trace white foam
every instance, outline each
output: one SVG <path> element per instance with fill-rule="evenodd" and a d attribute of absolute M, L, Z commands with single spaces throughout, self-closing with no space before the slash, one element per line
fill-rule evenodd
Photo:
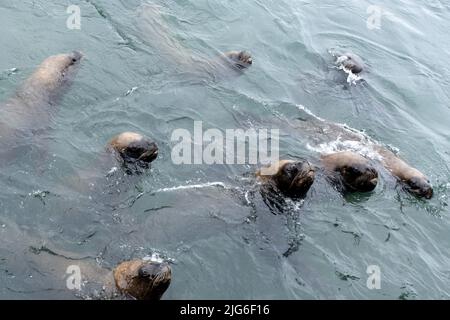
<path fill-rule="evenodd" d="M 362 79 L 362 77 L 358 75 L 353 73 L 351 70 L 346 68 L 342 65 L 341 65 L 337 68 L 341 70 L 342 70 L 348 75 L 347 79 L 347 83 L 356 85 L 356 82 Z"/>
<path fill-rule="evenodd" d="M 308 143 L 307 148 L 312 151 L 325 155 L 335 153 L 337 152 L 350 151 L 357 153 L 364 157 L 378 160 L 382 160 L 381 156 L 373 147 L 374 145 L 369 143 L 368 145 L 366 141 L 344 140 L 339 136 L 336 140 L 329 142 L 318 144 L 320 145 L 313 146 Z"/>
<path fill-rule="evenodd" d="M 306 107 L 302 105 L 298 104 L 296 104 L 296 107 L 301 110 L 305 112 L 309 115 L 320 121 L 325 122 L 325 120 L 316 115 L 310 110 Z"/>
<path fill-rule="evenodd" d="M 116 167 L 112 167 L 108 173 L 107 172 L 107 176 L 109 176 L 116 172 L 117 170 L 118 172 L 118 168 Z"/>
<path fill-rule="evenodd" d="M 221 187 L 225 189 L 232 189 L 224 184 L 225 183 L 219 182 L 206 182 L 208 183 L 189 185 L 185 185 L 172 187 L 159 189 L 154 192 L 154 193 L 165 192 L 170 192 L 180 190 L 195 189 L 199 189 L 213 187 Z"/>
<path fill-rule="evenodd" d="M 304 199 L 299 200 L 295 200 L 295 201 L 291 199 L 287 198 L 286 200 L 286 204 L 293 212 L 297 212 L 301 210 L 303 205 L 305 201 Z"/>
<path fill-rule="evenodd" d="M 128 96 L 135 92 L 135 91 L 139 89 L 139 87 L 132 87 L 130 90 L 129 89 L 125 95 L 126 96 Z"/>
<path fill-rule="evenodd" d="M 336 62 L 335 62 L 339 70 L 343 70 L 348 76 L 347 77 L 347 83 L 356 85 L 357 81 L 358 81 L 362 79 L 362 77 L 358 75 L 353 73 L 350 69 L 345 68 L 344 64 L 342 63 L 349 59 L 349 57 L 345 55 L 338 55 L 332 51 L 328 51 L 332 56 L 336 58 Z"/>
<path fill-rule="evenodd" d="M 150 256 L 146 256 L 142 258 L 142 260 L 147 261 L 149 261 L 157 263 L 163 263 L 164 261 L 164 260 L 160 255 L 159 253 L 152 253 L 152 255 Z"/>

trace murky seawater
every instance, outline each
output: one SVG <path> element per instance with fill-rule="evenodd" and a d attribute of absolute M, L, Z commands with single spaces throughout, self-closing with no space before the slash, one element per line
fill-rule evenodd
<path fill-rule="evenodd" d="M 40 143 L 18 142 L 16 159 L 0 166 L 0 297 L 6 299 L 26 298 L 65 299 L 97 296 L 87 285 L 80 294 L 66 289 L 65 268 L 82 260 L 109 268 L 126 259 L 155 254 L 172 262 L 173 281 L 164 299 L 230 298 L 289 299 L 322 298 L 355 299 L 450 298 L 450 272 L 449 233 L 450 157 L 450 39 L 446 33 L 450 26 L 450 6 L 444 1 L 377 1 L 381 11 L 379 28 L 368 27 L 372 2 L 365 1 L 180 0 L 158 1 L 172 36 L 193 54 L 212 57 L 223 51 L 245 49 L 251 52 L 255 63 L 243 76 L 200 80 L 179 71 L 157 41 L 147 41 L 137 25 L 141 0 L 24 0 L 0 0 L 0 101 L 5 101 L 46 56 L 79 49 L 86 55 L 72 86 L 58 105 L 49 127 L 36 133 Z M 289 203 L 284 213 L 275 216 L 265 204 L 251 175 L 258 168 L 248 165 L 176 165 L 171 161 L 172 131 L 181 127 L 193 131 L 194 121 L 203 121 L 203 128 L 281 128 L 281 157 L 303 157 L 317 163 L 318 153 L 350 147 L 336 140 L 312 147 L 300 132 L 283 127 L 286 119 L 309 117 L 308 113 L 361 130 L 374 139 L 399 150 L 402 157 L 430 177 L 436 193 L 431 201 L 416 200 L 397 186 L 394 179 L 385 173 L 372 195 L 341 196 L 320 175 L 303 203 Z M 108 175 L 112 167 L 99 162 L 108 140 L 117 133 L 133 130 L 143 133 L 157 141 L 161 151 L 150 172 L 137 176 L 123 176 L 119 170 Z M 331 52 L 349 50 L 361 56 L 369 68 L 355 85 L 346 84 L 346 75 L 334 67 Z M 66 28 L 67 7 L 73 3 L 81 8 L 81 31 Z M 378 265 L 381 272 L 381 290 L 369 290 L 366 285 L 369 265 Z"/>

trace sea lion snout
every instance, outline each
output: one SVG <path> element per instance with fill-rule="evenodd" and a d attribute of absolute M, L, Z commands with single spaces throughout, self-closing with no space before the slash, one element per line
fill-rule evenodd
<path fill-rule="evenodd" d="M 165 262 L 161 263 L 157 263 L 151 262 L 150 263 L 146 263 L 140 267 L 138 272 L 138 276 L 143 279 L 154 279 L 160 275 L 164 273 L 164 274 L 170 272 L 170 268 L 169 264 Z"/>
<path fill-rule="evenodd" d="M 142 283 L 141 284 L 144 288 L 143 292 L 136 294 L 137 296 L 141 296 L 141 299 L 146 300 L 151 300 L 160 299 L 163 294 L 169 286 L 171 281 L 171 268 L 167 262 L 160 263 L 150 262 L 146 262 L 139 268 L 138 273 L 138 278 L 135 280 Z"/>
<path fill-rule="evenodd" d="M 413 177 L 406 181 L 407 183 L 407 187 L 408 191 L 409 191 L 418 197 L 422 197 L 426 199 L 431 199 L 433 196 L 433 189 L 430 183 L 426 178 L 422 177 Z"/>
<path fill-rule="evenodd" d="M 130 159 L 133 161 L 142 161 L 148 163 L 152 162 L 157 158 L 158 152 L 158 148 L 156 144 L 152 141 L 148 139 L 144 138 L 142 140 L 130 143 L 123 151 L 124 156 L 128 159 Z"/>
<path fill-rule="evenodd" d="M 80 61 L 84 56 L 82 52 L 78 51 L 73 51 L 70 56 L 72 60 L 72 64 L 74 64 Z"/>

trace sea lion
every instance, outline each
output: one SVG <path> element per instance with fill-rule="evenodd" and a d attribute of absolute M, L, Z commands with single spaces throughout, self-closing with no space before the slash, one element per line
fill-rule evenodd
<path fill-rule="evenodd" d="M 141 33 L 141 37 L 148 43 L 157 47 L 162 57 L 175 66 L 182 73 L 194 74 L 201 77 L 209 76 L 215 79 L 230 75 L 240 75 L 253 64 L 252 56 L 248 52 L 239 50 L 226 52 L 218 55 L 216 59 L 210 59 L 198 53 L 192 53 L 186 48 L 180 44 L 175 37 L 171 36 L 171 32 L 164 20 L 162 16 L 160 7 L 152 4 L 144 4 L 139 7 L 137 15 L 138 17 L 137 23 Z"/>
<path fill-rule="evenodd" d="M 354 74 L 358 74 L 362 72 L 364 69 L 364 64 L 361 58 L 355 54 L 347 52 L 342 55 L 339 55 L 337 58 L 336 63 L 340 65 Z"/>
<path fill-rule="evenodd" d="M 370 163 L 367 159 L 353 152 L 345 151 L 341 152 L 335 153 L 322 156 L 321 159 L 326 174 L 330 181 L 343 191 L 349 191 L 366 192 L 373 191 L 377 185 L 378 181 L 378 173 L 374 167 Z"/>
<path fill-rule="evenodd" d="M 112 139 L 108 144 L 107 149 L 113 152 L 122 164 L 129 165 L 133 164 L 145 168 L 158 157 L 158 148 L 155 142 L 148 138 L 138 133 L 130 132 L 123 132 Z"/>
<path fill-rule="evenodd" d="M 310 145 L 314 143 L 320 145 L 327 141 L 329 142 L 339 140 L 345 142 L 350 145 L 357 144 L 372 152 L 369 156 L 373 161 L 381 163 L 405 188 L 409 192 L 418 197 L 423 197 L 430 200 L 433 195 L 433 189 L 427 177 L 417 169 L 412 167 L 389 150 L 384 146 L 358 131 L 341 124 L 330 122 L 308 113 L 307 115 L 308 119 L 297 119 L 285 121 L 283 123 L 284 128 L 289 128 L 289 122 L 293 127 L 295 131 L 300 130 L 303 136 L 307 138 Z"/>
<path fill-rule="evenodd" d="M 91 194 L 109 194 L 109 192 L 105 192 L 106 184 L 112 179 L 117 181 L 125 179 L 128 183 L 120 184 L 121 187 L 127 188 L 135 181 L 150 168 L 152 162 L 157 159 L 159 149 L 156 143 L 151 139 L 141 134 L 134 132 L 124 132 L 115 136 L 108 141 L 104 149 L 93 162 L 93 163 L 82 170 L 78 171 L 76 175 L 70 175 L 66 181 L 75 191 L 85 194 L 87 190 Z M 118 185 L 114 185 L 114 190 L 119 190 Z M 103 199 L 102 202 L 110 202 L 111 200 Z M 118 192 L 123 192 L 123 189 Z"/>
<path fill-rule="evenodd" d="M 50 120 L 55 105 L 72 78 L 83 56 L 80 52 L 76 51 L 68 54 L 62 54 L 51 56 L 44 60 L 35 71 L 23 84 L 19 90 L 8 100 L 4 103 L 0 105 L 0 148 L 2 153 L 5 153 L 14 147 L 18 137 L 30 135 L 34 136 L 39 129 L 46 128 Z"/>
<path fill-rule="evenodd" d="M 133 260 L 121 263 L 113 272 L 116 286 L 119 291 L 132 297 L 139 300 L 159 300 L 170 285 L 171 279 L 171 269 L 168 263 L 157 263 L 141 260 Z"/>
<path fill-rule="evenodd" d="M 424 174 L 418 170 L 412 167 L 398 157 L 392 152 L 386 149 L 387 148 L 377 147 L 376 149 L 380 154 L 382 156 L 382 160 L 386 168 L 403 184 L 405 189 L 409 192 L 413 194 L 418 197 L 423 197 L 426 199 L 431 199 L 433 196 L 433 189 L 428 178 Z"/>
<path fill-rule="evenodd" d="M 291 198 L 301 198 L 305 197 L 314 181 L 315 175 L 315 169 L 306 161 L 281 160 L 262 170 L 258 170 L 256 174 L 257 178 L 265 185 L 272 189 L 272 191 L 279 192 Z M 270 175 L 266 174 L 270 173 Z"/>
<path fill-rule="evenodd" d="M 250 67 L 253 63 L 253 59 L 249 52 L 245 51 L 230 51 L 225 53 L 222 55 L 226 58 L 226 62 L 228 62 L 231 66 L 231 67 L 235 68 L 239 70 L 244 70 Z"/>
<path fill-rule="evenodd" d="M 90 299 L 123 299 L 156 300 L 161 298 L 170 285 L 172 276 L 170 265 L 161 259 L 145 258 L 126 260 L 117 264 L 112 270 L 106 265 L 100 265 L 94 256 L 86 256 L 82 254 L 59 249 L 56 244 L 35 234 L 37 230 L 27 230 L 27 227 L 23 228 L 5 217 L 1 217 L 0 240 L 0 251 L 3 255 L 7 253 L 2 262 L 2 270 L 6 270 L 13 275 L 9 285 L 16 287 L 14 278 L 21 279 L 29 277 L 30 283 L 35 290 L 52 291 L 48 289 L 63 293 L 63 298 L 73 299 L 73 294 Z M 69 286 L 68 283 L 75 284 L 68 278 L 73 272 L 73 266 L 78 269 L 80 277 L 80 287 Z M 19 281 L 18 285 L 28 285 Z"/>
<path fill-rule="evenodd" d="M 77 265 L 80 269 L 82 280 L 90 284 L 89 288 L 86 291 L 93 287 L 101 286 L 101 291 L 100 296 L 95 298 L 108 299 L 122 298 L 136 300 L 160 300 L 163 295 L 169 287 L 171 282 L 171 266 L 166 262 L 158 262 L 145 259 L 133 259 L 135 260 L 124 261 L 117 265 L 112 271 L 106 268 L 101 267 L 94 261 L 79 260 L 71 261 L 69 265 Z M 47 259 L 46 263 L 51 263 L 54 269 L 57 263 L 61 271 L 65 271 L 69 264 L 67 260 L 61 257 L 58 252 L 51 252 L 54 254 L 42 256 L 39 259 Z M 64 252 L 64 257 L 70 257 L 70 254 Z M 91 293 L 85 292 L 89 295 Z"/>

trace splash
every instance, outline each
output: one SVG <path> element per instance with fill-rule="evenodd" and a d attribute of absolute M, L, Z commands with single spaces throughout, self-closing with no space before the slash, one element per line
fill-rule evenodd
<path fill-rule="evenodd" d="M 382 156 L 375 150 L 374 146 L 378 146 L 381 144 L 364 133 L 343 123 L 331 123 L 334 125 L 342 129 L 342 130 L 357 136 L 359 140 L 343 140 L 341 136 L 338 136 L 336 140 L 329 142 L 322 143 L 318 145 L 312 145 L 307 143 L 306 147 L 310 150 L 322 154 L 328 154 L 345 151 L 351 151 L 359 154 L 365 157 L 378 160 L 382 160 Z M 305 106 L 297 104 L 297 108 L 323 123 L 327 121 L 315 114 Z M 391 146 L 387 147 L 396 154 L 399 150 Z"/>
<path fill-rule="evenodd" d="M 364 157 L 381 161 L 382 159 L 381 155 L 375 150 L 371 144 L 367 144 L 364 142 L 352 140 L 343 140 L 340 136 L 336 140 L 329 142 L 320 144 L 316 146 L 313 146 L 308 143 L 307 148 L 312 151 L 325 155 L 345 151 L 351 151 L 359 154 Z"/>
<path fill-rule="evenodd" d="M 150 255 L 151 256 L 146 256 L 141 260 L 148 261 L 149 261 L 157 263 L 163 263 L 165 261 L 162 256 L 158 253 L 155 252 Z"/>
<path fill-rule="evenodd" d="M 356 74 L 355 74 L 349 69 L 344 66 L 343 62 L 349 59 L 350 58 L 344 55 L 343 56 L 339 56 L 336 61 L 337 66 L 338 70 L 342 70 L 348 75 L 347 78 L 347 83 L 351 84 L 356 85 L 357 81 L 358 81 L 362 79 L 362 77 Z"/>
<path fill-rule="evenodd" d="M 335 58 L 336 58 L 335 64 L 337 69 L 340 70 L 344 71 L 347 75 L 347 83 L 351 85 L 356 85 L 358 81 L 362 79 L 362 77 L 358 75 L 353 73 L 350 69 L 346 68 L 343 63 L 347 60 L 349 59 L 349 57 L 345 55 L 339 54 L 333 50 L 329 50 L 329 53 Z"/>
<path fill-rule="evenodd" d="M 114 167 L 111 168 L 108 172 L 106 176 L 108 177 L 112 175 L 119 170 L 118 169 L 118 168 L 114 166 Z"/>
<path fill-rule="evenodd" d="M 139 87 L 135 86 L 137 87 L 133 87 L 126 92 L 125 95 L 126 96 L 128 96 L 135 92 L 135 91 L 139 89 Z"/>
<path fill-rule="evenodd" d="M 18 73 L 18 68 L 11 68 L 0 72 L 0 79 L 2 80 L 7 78 L 5 77 L 8 77 L 12 75 L 16 75 L 14 74 Z"/>

